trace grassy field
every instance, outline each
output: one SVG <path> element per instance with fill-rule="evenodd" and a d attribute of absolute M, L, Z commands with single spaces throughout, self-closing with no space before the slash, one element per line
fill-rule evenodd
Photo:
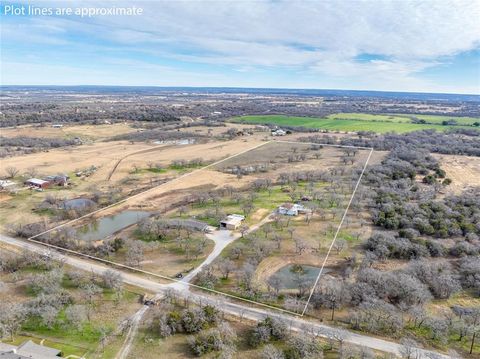
<path fill-rule="evenodd" d="M 443 121 L 455 120 L 459 125 L 470 126 L 476 122 L 480 121 L 480 118 L 468 117 L 442 116 L 438 115 L 402 114 L 383 114 L 379 115 L 377 114 L 355 113 L 338 113 L 327 116 L 326 118 L 331 119 L 363 120 L 372 122 L 375 121 L 401 123 L 412 123 L 411 119 L 414 117 L 421 120 L 425 120 L 429 124 L 442 124 Z"/>
<path fill-rule="evenodd" d="M 431 115 L 415 115 L 418 119 L 425 120 L 426 123 L 412 123 L 410 117 L 413 115 L 376 115 L 360 113 L 356 114 L 352 113 L 343 113 L 330 115 L 324 118 L 297 117 L 280 115 L 261 115 L 236 117 L 232 121 L 244 123 L 272 124 L 282 126 L 297 126 L 335 131 L 357 132 L 360 131 L 373 131 L 379 133 L 393 132 L 402 133 L 410 132 L 425 129 L 435 129 L 440 131 L 444 131 L 451 128 L 472 128 L 472 124 L 480 121 L 478 118 L 464 117 L 435 116 Z M 442 125 L 442 121 L 448 121 L 454 119 L 458 125 Z"/>

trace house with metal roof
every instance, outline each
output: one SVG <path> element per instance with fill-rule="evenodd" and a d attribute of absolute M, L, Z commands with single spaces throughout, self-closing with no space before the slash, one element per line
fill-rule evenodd
<path fill-rule="evenodd" d="M 25 181 L 25 185 L 36 188 L 44 189 L 49 187 L 50 183 L 51 182 L 40 179 L 34 178 L 32 178 Z"/>
<path fill-rule="evenodd" d="M 17 347 L 16 346 L 0 343 L 0 359 L 58 359 L 61 355 L 61 351 L 47 346 L 37 344 L 30 340 L 28 340 Z"/>
<path fill-rule="evenodd" d="M 235 230 L 239 228 L 242 223 L 245 219 L 245 216 L 237 214 L 230 214 L 224 219 L 220 222 L 220 228 L 222 229 Z"/>
<path fill-rule="evenodd" d="M 300 204 L 286 203 L 285 203 L 278 207 L 277 211 L 279 214 L 293 216 L 297 216 L 298 214 L 305 213 L 309 212 L 310 210 L 306 208 L 306 207 Z"/>

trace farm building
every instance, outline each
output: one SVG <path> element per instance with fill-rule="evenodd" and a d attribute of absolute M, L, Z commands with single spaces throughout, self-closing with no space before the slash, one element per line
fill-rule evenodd
<path fill-rule="evenodd" d="M 69 176 L 64 174 L 58 174 L 60 175 L 48 176 L 43 179 L 51 184 L 62 186 L 66 186 L 68 184 Z"/>
<path fill-rule="evenodd" d="M 62 354 L 60 350 L 56 349 L 43 345 L 37 344 L 30 340 L 28 340 L 18 346 L 0 343 L 0 358 L 10 359 L 37 358 L 46 359 L 50 359 L 59 358 Z"/>
<path fill-rule="evenodd" d="M 31 178 L 25 182 L 25 185 L 32 187 L 43 189 L 48 188 L 51 182 L 35 178 Z"/>
<path fill-rule="evenodd" d="M 277 129 L 277 130 L 271 132 L 272 136 L 284 136 L 288 133 L 287 132 L 281 129 Z"/>
<path fill-rule="evenodd" d="M 168 227 L 173 228 L 182 228 L 209 233 L 213 232 L 216 229 L 204 222 L 196 220 L 190 219 L 172 219 L 170 220 L 165 220 L 166 223 Z"/>
<path fill-rule="evenodd" d="M 225 219 L 220 222 L 220 228 L 222 229 L 235 230 L 239 228 L 242 223 L 245 219 L 246 218 L 242 215 L 234 214 L 229 214 Z"/>
<path fill-rule="evenodd" d="M 305 208 L 304 206 L 300 204 L 285 203 L 278 207 L 277 211 L 279 214 L 293 216 L 297 216 L 298 214 L 305 213 L 309 212 L 309 209 Z"/>
<path fill-rule="evenodd" d="M 0 190 L 4 190 L 13 189 L 16 185 L 16 183 L 12 181 L 6 180 L 0 180 Z"/>

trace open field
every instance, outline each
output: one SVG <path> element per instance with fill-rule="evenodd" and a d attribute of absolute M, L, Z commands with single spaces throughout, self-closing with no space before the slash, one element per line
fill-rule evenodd
<path fill-rule="evenodd" d="M 25 125 L 27 126 L 19 126 L 15 128 L 1 128 L 1 135 L 5 137 L 20 137 L 18 136 L 35 137 L 62 138 L 80 138 L 83 140 L 101 140 L 113 137 L 113 136 L 120 135 L 137 131 L 137 129 L 133 128 L 127 123 L 118 123 L 114 124 L 86 125 L 65 125 L 60 128 L 54 128 L 49 125 L 41 126 Z"/>
<path fill-rule="evenodd" d="M 475 157 L 452 155 L 434 155 L 440 162 L 443 168 L 446 172 L 446 176 L 452 180 L 452 182 L 444 191 L 458 194 L 470 188 L 480 187 L 480 158 Z"/>
<path fill-rule="evenodd" d="M 443 116 L 439 115 L 410 114 L 383 114 L 381 115 L 377 114 L 355 113 L 338 113 L 336 114 L 329 115 L 325 118 L 332 119 L 363 120 L 373 122 L 383 122 L 406 123 L 412 123 L 412 118 L 424 120 L 429 124 L 442 124 L 443 121 L 453 120 L 460 125 L 470 126 L 480 121 L 480 118 L 470 117 Z"/>
<path fill-rule="evenodd" d="M 428 116 L 425 120 L 433 123 L 418 124 L 420 123 L 413 123 L 406 117 L 394 115 L 346 114 L 336 114 L 323 118 L 298 117 L 278 115 L 262 115 L 235 117 L 231 121 L 243 123 L 249 123 L 266 124 L 282 126 L 295 126 L 335 131 L 355 132 L 362 131 L 371 131 L 379 133 L 393 132 L 402 133 L 416 131 L 424 129 L 435 129 L 440 131 L 444 131 L 450 128 L 472 128 L 471 124 L 480 121 L 480 119 L 470 118 L 458 118 L 457 122 L 459 126 L 442 125 L 441 122 L 451 118 L 439 116 Z M 427 115 L 418 115 L 421 117 Z"/>
<path fill-rule="evenodd" d="M 225 142 L 215 141 L 202 144 L 195 144 L 180 146 L 165 145 L 165 148 L 158 151 L 147 154 L 139 154 L 130 156 L 121 162 L 112 177 L 112 181 L 118 180 L 128 174 L 132 170 L 132 166 L 136 165 L 141 168 L 147 168 L 149 163 L 158 163 L 164 167 L 176 160 L 190 160 L 200 158 L 206 163 L 217 161 L 223 158 L 228 157 L 242 151 L 261 143 L 260 139 L 256 138 L 249 138 L 245 140 L 237 140 Z"/>
<path fill-rule="evenodd" d="M 126 141 L 114 141 L 112 142 L 100 142 L 62 149 L 55 149 L 47 151 L 6 158 L 2 158 L 2 169 L 12 166 L 16 167 L 22 175 L 30 168 L 36 168 L 39 174 L 52 174 L 70 172 L 95 165 L 100 169 L 93 175 L 100 179 L 105 178 L 113 165 L 114 161 L 124 156 L 130 152 L 134 152 L 155 147 L 151 144 L 141 143 L 136 143 L 132 144 Z"/>
<path fill-rule="evenodd" d="M 252 147 L 262 142 L 255 138 L 249 138 L 248 141 L 238 140 L 225 142 L 221 141 L 214 141 L 204 144 L 178 145 L 155 145 L 143 143 L 130 143 L 125 141 L 105 142 L 99 142 L 67 149 L 54 149 L 47 152 L 42 152 L 2 159 L 2 170 L 14 166 L 20 173 L 12 180 L 21 185 L 29 176 L 25 173 L 34 169 L 39 177 L 64 173 L 70 176 L 70 185 L 66 187 L 52 187 L 44 192 L 40 192 L 21 189 L 14 195 L 4 194 L 0 203 L 0 223 L 3 227 L 6 224 L 26 223 L 46 217 L 37 212 L 32 211 L 48 194 L 61 198 L 74 198 L 84 196 L 91 196 L 93 191 L 106 191 L 114 185 L 125 195 L 132 191 L 150 187 L 157 183 L 177 177 L 196 168 L 167 168 L 173 161 L 181 159 L 188 161 L 201 157 L 203 161 L 208 162 L 216 161 L 224 157 Z M 203 181 L 200 177 L 196 183 L 188 183 L 189 179 L 185 178 L 186 184 L 180 187 L 162 187 L 157 194 L 163 194 L 168 191 L 198 185 L 208 185 L 225 180 L 212 175 L 207 177 Z M 98 169 L 88 177 L 76 177 L 74 173 L 79 170 L 83 170 L 92 166 Z M 150 163 L 161 165 L 164 170 L 156 172 L 147 170 Z M 115 165 L 121 160 L 113 173 Z M 135 172 L 134 167 L 140 169 Z M 172 197 L 176 196 L 171 192 Z"/>

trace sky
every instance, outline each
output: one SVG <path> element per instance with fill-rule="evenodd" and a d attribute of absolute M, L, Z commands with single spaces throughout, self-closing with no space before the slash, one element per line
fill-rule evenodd
<path fill-rule="evenodd" d="M 341 89 L 480 94 L 480 0 L 388 1 L 384 0 L 356 1 L 296 1 L 292 0 L 250 1 L 193 1 L 89 1 L 1 1 L 1 10 L 1 85 L 95 85 L 174 86 Z M 5 14 L 7 6 L 47 8 L 90 8 L 135 7 L 143 9 L 142 15 L 130 16 L 103 15 L 88 17 L 70 15 L 46 16 Z"/>

